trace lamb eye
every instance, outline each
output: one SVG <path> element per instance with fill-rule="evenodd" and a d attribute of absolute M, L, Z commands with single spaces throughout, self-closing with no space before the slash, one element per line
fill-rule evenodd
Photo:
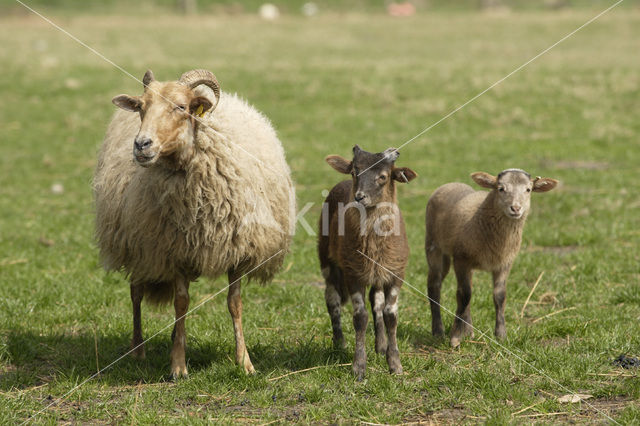
<path fill-rule="evenodd" d="M 386 180 L 387 176 L 385 175 L 380 175 L 378 179 L 384 182 Z"/>
<path fill-rule="evenodd" d="M 527 188 L 526 191 L 527 193 L 531 192 L 531 188 Z"/>
<path fill-rule="evenodd" d="M 174 111 L 184 111 L 186 110 L 186 106 L 184 105 L 177 105 L 174 109 Z"/>
<path fill-rule="evenodd" d="M 505 188 L 504 187 L 500 187 L 498 188 L 499 192 L 504 192 L 505 190 Z"/>

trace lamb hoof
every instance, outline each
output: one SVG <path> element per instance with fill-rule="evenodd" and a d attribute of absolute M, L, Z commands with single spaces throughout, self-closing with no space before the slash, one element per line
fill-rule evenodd
<path fill-rule="evenodd" d="M 333 342 L 333 346 L 334 350 L 342 350 L 346 348 L 346 343 L 344 339 L 344 338 L 336 340 L 334 338 Z"/>
<path fill-rule="evenodd" d="M 494 335 L 495 333 L 495 337 L 499 340 L 504 340 L 506 337 L 506 329 L 502 328 L 503 329 L 496 329 Z"/>
<path fill-rule="evenodd" d="M 252 364 L 249 361 L 248 365 L 246 362 L 245 365 L 243 367 L 245 374 L 250 375 L 255 374 L 256 372 L 256 371 Z"/>
<path fill-rule="evenodd" d="M 146 355 L 144 345 L 143 345 L 132 343 L 131 345 L 131 349 L 133 349 L 130 353 L 131 358 L 142 360 L 146 358 Z"/>
<path fill-rule="evenodd" d="M 403 373 L 403 368 L 399 361 L 394 361 L 389 363 L 389 370 L 391 374 L 396 375 L 402 375 Z"/>
<path fill-rule="evenodd" d="M 173 366 L 171 372 L 171 376 L 172 380 L 176 381 L 182 378 L 187 379 L 188 377 L 188 372 L 186 366 Z"/>
<path fill-rule="evenodd" d="M 355 377 L 358 382 L 362 382 L 365 378 L 365 367 L 354 364 L 352 369 Z"/>
<path fill-rule="evenodd" d="M 451 337 L 450 342 L 451 347 L 454 348 L 458 348 L 460 345 L 460 338 L 458 337 Z"/>
<path fill-rule="evenodd" d="M 401 365 L 400 365 L 396 367 L 390 367 L 390 373 L 394 375 L 402 375 L 403 373 L 403 369 Z"/>

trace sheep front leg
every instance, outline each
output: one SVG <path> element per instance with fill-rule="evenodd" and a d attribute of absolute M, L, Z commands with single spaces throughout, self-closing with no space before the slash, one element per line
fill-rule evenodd
<path fill-rule="evenodd" d="M 403 369 L 399 357 L 396 335 L 398 319 L 398 295 L 401 282 L 397 282 L 385 289 L 385 305 L 383 315 L 388 337 L 388 345 L 386 353 L 386 358 L 391 374 L 403 374 Z"/>
<path fill-rule="evenodd" d="M 245 343 L 242 324 L 242 314 L 241 285 L 241 275 L 233 271 L 229 271 L 228 278 L 230 283 L 229 290 L 227 297 L 227 301 L 228 309 L 232 318 L 236 344 L 236 349 L 235 356 L 237 364 L 243 367 L 245 373 L 250 374 L 256 373 L 250 358 Z"/>
<path fill-rule="evenodd" d="M 383 314 L 383 310 L 385 307 L 385 295 L 383 289 L 379 287 L 372 286 L 369 293 L 369 298 L 371 306 L 374 323 L 375 335 L 375 349 L 378 354 L 387 354 L 387 336 L 385 335 Z"/>
<path fill-rule="evenodd" d="M 493 294 L 494 304 L 496 312 L 495 335 L 498 339 L 504 339 L 506 336 L 506 327 L 504 317 L 504 311 L 506 300 L 506 282 L 511 268 L 506 268 L 506 269 L 493 272 L 493 284 L 494 282 Z"/>
<path fill-rule="evenodd" d="M 174 303 L 175 315 L 173 347 L 171 353 L 171 374 L 174 379 L 182 377 L 188 377 L 185 357 L 186 337 L 185 317 L 188 311 L 189 303 L 189 281 L 183 278 L 175 280 L 174 299 Z"/>
<path fill-rule="evenodd" d="M 356 335 L 354 359 L 352 367 L 353 372 L 359 382 L 365 378 L 366 364 L 366 358 L 365 341 L 366 329 L 368 321 L 368 315 L 364 300 L 365 294 L 365 290 L 364 286 L 350 284 L 350 291 L 353 308 L 353 323 Z"/>
<path fill-rule="evenodd" d="M 440 337 L 444 336 L 444 328 L 441 316 L 440 302 L 441 298 L 441 288 L 442 282 L 448 273 L 450 265 L 450 258 L 446 256 L 436 247 L 427 248 L 427 258 L 429 270 L 428 275 L 428 295 L 430 303 L 430 308 L 432 320 L 432 335 L 436 337 Z"/>
<path fill-rule="evenodd" d="M 142 284 L 138 284 L 131 282 L 130 287 L 130 294 L 132 302 L 133 312 L 133 336 L 131 342 L 131 349 L 133 350 L 130 355 L 134 358 L 143 359 L 145 358 L 145 351 L 142 334 L 141 321 L 141 303 L 144 293 L 144 287 Z"/>
<path fill-rule="evenodd" d="M 451 331 L 451 336 L 450 343 L 453 348 L 458 347 L 463 336 L 474 336 L 470 311 L 470 304 L 472 293 L 472 268 L 467 265 L 464 261 L 454 259 L 454 267 L 458 284 L 456 293 L 457 305 L 456 316 Z"/>

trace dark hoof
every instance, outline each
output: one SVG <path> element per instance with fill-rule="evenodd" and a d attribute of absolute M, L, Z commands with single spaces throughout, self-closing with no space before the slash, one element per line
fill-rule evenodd
<path fill-rule="evenodd" d="M 360 382 L 364 380 L 365 378 L 365 368 L 364 366 L 360 367 L 355 365 L 353 367 L 353 373 L 357 381 Z"/>
<path fill-rule="evenodd" d="M 387 346 L 386 343 L 384 346 L 380 346 L 379 348 L 377 345 L 375 350 L 376 352 L 377 353 L 381 355 L 385 355 L 387 351 Z"/>

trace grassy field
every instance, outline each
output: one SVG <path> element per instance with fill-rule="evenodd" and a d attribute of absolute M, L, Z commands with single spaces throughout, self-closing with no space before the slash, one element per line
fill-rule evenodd
<path fill-rule="evenodd" d="M 426 264 L 423 251 L 425 202 L 435 188 L 448 181 L 470 182 L 469 173 L 517 167 L 562 181 L 559 190 L 535 195 L 520 254 L 509 279 L 506 317 L 509 336 L 500 346 L 492 341 L 494 314 L 489 274 L 477 272 L 472 307 L 475 326 L 485 332 L 455 351 L 431 337 L 427 298 L 405 285 L 401 293 L 398 334 L 405 375 L 389 376 L 384 358 L 373 351 L 373 328 L 368 329 L 368 376 L 358 384 L 351 375 L 353 336 L 349 306 L 345 313 L 346 351 L 332 351 L 330 321 L 325 308 L 314 238 L 299 228 L 282 273 L 269 286 L 244 286 L 245 335 L 258 374 L 248 377 L 232 362 L 234 337 L 223 293 L 187 319 L 189 380 L 168 382 L 170 327 L 147 343 L 147 360 L 123 359 L 58 402 L 60 398 L 127 351 L 131 333 L 129 286 L 119 274 L 105 274 L 99 264 L 93 238 L 92 175 L 97 149 L 114 108 L 109 99 L 119 93 L 140 94 L 141 85 L 35 16 L 0 18 L 0 342 L 0 422 L 75 423 L 337 422 L 342 423 L 463 422 L 518 423 L 561 421 L 640 423 L 640 383 L 638 371 L 613 367 L 612 359 L 623 353 L 640 357 L 640 178 L 640 11 L 609 13 L 405 147 L 397 163 L 418 171 L 419 178 L 398 190 L 412 250 L 406 281 L 426 292 Z M 432 14 L 401 20 L 362 14 L 326 15 L 310 20 L 290 16 L 272 24 L 252 17 L 58 17 L 56 22 L 138 78 L 150 67 L 158 79 L 174 79 L 187 69 L 202 67 L 215 71 L 224 90 L 244 95 L 271 118 L 283 142 L 297 187 L 299 207 L 314 203 L 306 218 L 314 226 L 324 191 L 342 179 L 322 159 L 330 152 L 347 156 L 355 143 L 372 152 L 401 144 L 592 17 L 594 13 L 574 12 L 495 15 L 479 14 Z M 172 310 L 143 307 L 143 326 L 147 337 L 171 323 Z M 226 285 L 226 281 L 201 279 L 191 287 L 192 307 Z M 455 281 L 451 273 L 443 285 L 443 306 L 455 310 Z M 573 391 L 594 396 L 585 402 L 565 405 L 556 399 Z M 522 306 L 540 274 L 544 273 L 522 316 Z M 453 317 L 443 312 L 447 329 Z"/>

